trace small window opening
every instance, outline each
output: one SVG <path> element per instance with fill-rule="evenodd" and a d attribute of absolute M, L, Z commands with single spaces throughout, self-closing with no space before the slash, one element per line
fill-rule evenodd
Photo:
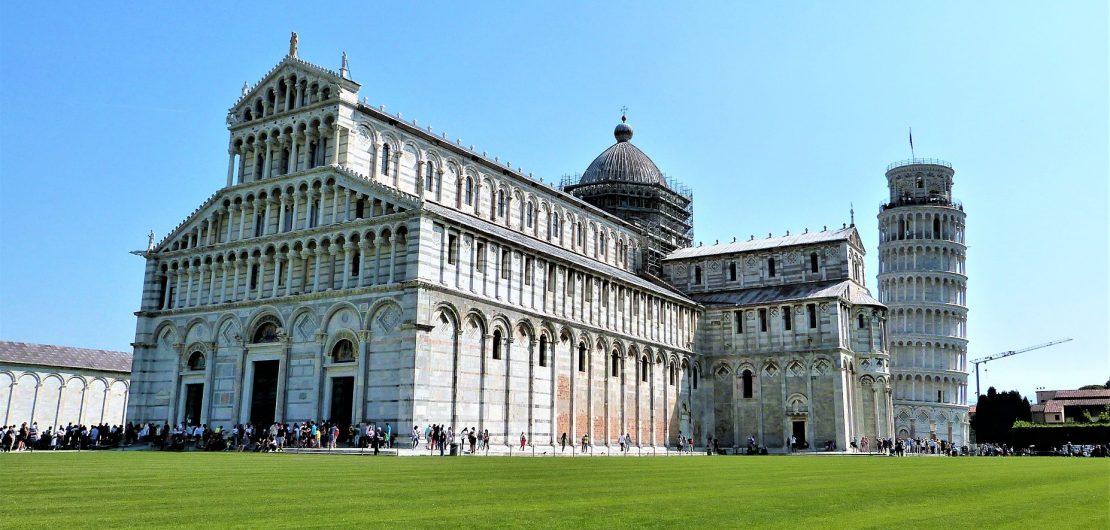
<path fill-rule="evenodd" d="M 502 335 L 500 330 L 495 330 L 493 335 L 492 354 L 492 359 L 501 359 Z"/>
<path fill-rule="evenodd" d="M 458 236 L 454 235 L 448 235 L 448 254 L 447 258 L 448 264 L 456 264 L 458 259 Z"/>

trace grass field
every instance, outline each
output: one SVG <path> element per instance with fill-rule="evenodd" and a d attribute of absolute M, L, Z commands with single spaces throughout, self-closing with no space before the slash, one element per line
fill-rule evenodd
<path fill-rule="evenodd" d="M 273 454 L 121 452 L 0 454 L 0 528 L 231 526 L 260 528 L 319 527 L 425 528 L 530 527 L 676 527 L 701 530 L 726 527 L 787 528 L 854 527 L 912 528 L 935 527 L 1110 528 L 1110 459 L 1024 458 L 745 457 L 573 458 L 413 458 Z"/>

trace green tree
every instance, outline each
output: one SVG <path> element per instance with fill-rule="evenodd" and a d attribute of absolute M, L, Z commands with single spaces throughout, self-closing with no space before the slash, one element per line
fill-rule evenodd
<path fill-rule="evenodd" d="M 976 439 L 983 443 L 1010 443 L 1012 427 L 1015 421 L 1031 421 L 1030 403 L 1027 398 L 1023 397 L 1016 391 L 998 392 L 994 387 L 990 387 L 985 395 L 979 396 L 972 425 L 976 432 Z"/>

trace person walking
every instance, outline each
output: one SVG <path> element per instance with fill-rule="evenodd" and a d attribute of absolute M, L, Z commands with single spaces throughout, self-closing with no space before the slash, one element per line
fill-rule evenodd
<path fill-rule="evenodd" d="M 564 432 L 560 437 L 561 452 L 565 452 L 565 449 L 567 444 L 567 440 L 568 436 L 566 432 Z"/>
<path fill-rule="evenodd" d="M 411 449 L 416 450 L 419 444 L 420 431 L 418 426 L 414 425 L 412 431 L 412 436 Z"/>
<path fill-rule="evenodd" d="M 522 451 L 524 450 L 526 445 L 527 439 L 524 433 L 525 432 L 522 432 L 520 438 L 520 450 Z"/>

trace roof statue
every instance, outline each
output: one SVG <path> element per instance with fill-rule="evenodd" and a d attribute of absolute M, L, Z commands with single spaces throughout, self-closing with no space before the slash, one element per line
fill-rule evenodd
<path fill-rule="evenodd" d="M 347 55 L 344 50 L 342 53 L 340 76 L 345 79 L 350 79 L 349 69 Z"/>
<path fill-rule="evenodd" d="M 298 43 L 298 36 L 296 32 L 292 32 L 290 39 L 289 56 L 293 57 L 297 57 Z"/>
<path fill-rule="evenodd" d="M 147 251 L 153 251 L 154 249 L 155 234 L 153 230 L 151 230 L 148 234 L 148 244 Z"/>
<path fill-rule="evenodd" d="M 249 90 L 249 86 L 247 81 L 244 81 L 241 91 L 241 96 L 245 97 L 248 94 Z"/>

